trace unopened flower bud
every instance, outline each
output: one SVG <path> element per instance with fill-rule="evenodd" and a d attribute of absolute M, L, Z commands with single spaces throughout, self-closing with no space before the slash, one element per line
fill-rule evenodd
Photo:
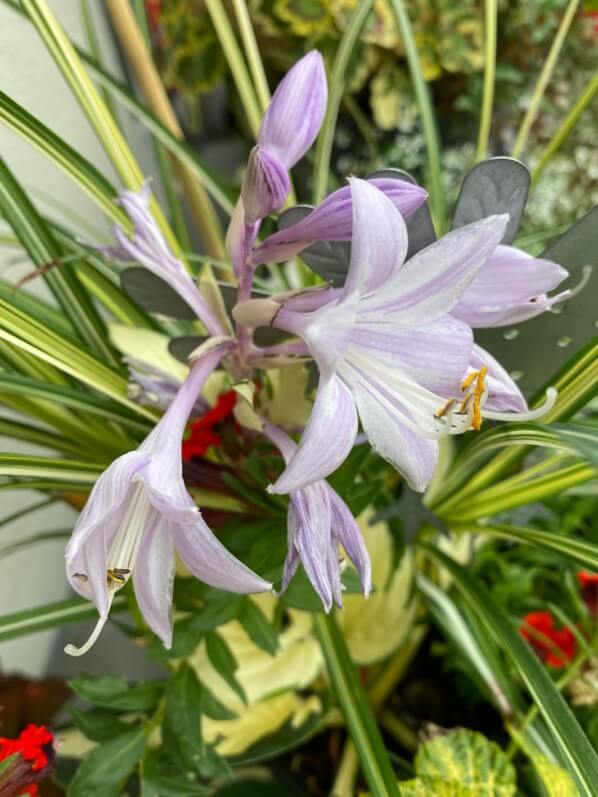
<path fill-rule="evenodd" d="M 272 322 L 282 306 L 270 298 L 263 299 L 251 299 L 239 302 L 232 310 L 233 317 L 236 322 L 243 325 L 254 326 L 269 326 Z"/>
<path fill-rule="evenodd" d="M 282 208 L 290 190 L 290 183 L 287 171 L 278 158 L 256 145 L 251 152 L 241 191 L 241 196 L 245 213 L 245 223 L 250 225 L 261 219 Z"/>

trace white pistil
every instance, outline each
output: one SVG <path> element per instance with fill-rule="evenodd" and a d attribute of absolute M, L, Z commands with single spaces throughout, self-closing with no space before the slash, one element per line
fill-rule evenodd
<path fill-rule="evenodd" d="M 535 409 L 524 412 L 504 412 L 488 411 L 484 410 L 483 414 L 485 418 L 492 420 L 525 422 L 537 420 L 542 417 L 553 408 L 556 402 L 558 391 L 553 387 L 549 387 L 546 391 L 545 400 L 543 404 Z"/>
<path fill-rule="evenodd" d="M 126 584 L 132 573 L 143 536 L 149 526 L 152 514 L 156 512 L 150 502 L 143 482 L 139 481 L 136 485 L 117 532 L 110 547 L 106 562 L 106 571 L 108 598 L 108 606 L 105 614 L 100 616 L 89 638 L 81 647 L 77 647 L 72 644 L 67 644 L 64 649 L 65 653 L 72 656 L 80 656 L 86 653 L 96 642 L 107 620 L 115 593 Z"/>

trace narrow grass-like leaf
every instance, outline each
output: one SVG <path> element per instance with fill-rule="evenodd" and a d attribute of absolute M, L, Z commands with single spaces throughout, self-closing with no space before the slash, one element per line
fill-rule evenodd
<path fill-rule="evenodd" d="M 427 159 L 427 173 L 426 186 L 429 192 L 429 204 L 435 224 L 439 233 L 445 232 L 446 218 L 441 169 L 441 155 L 440 142 L 430 90 L 424 77 L 415 39 L 406 5 L 403 0 L 389 0 L 396 19 L 405 52 L 418 105 L 426 147 Z"/>
<path fill-rule="evenodd" d="M 470 575 L 465 568 L 432 546 L 422 546 L 431 557 L 452 576 L 454 584 L 471 610 L 500 644 L 512 665 L 522 680 L 538 708 L 558 746 L 562 763 L 575 779 L 582 797 L 594 797 L 595 785 L 598 781 L 598 757 L 566 702 L 555 687 L 544 666 L 512 625 L 509 618 L 487 589 Z"/>
<path fill-rule="evenodd" d="M 36 266 L 42 270 L 54 264 L 60 264 L 63 253 L 34 207 L 4 162 L 0 158 L 0 206 L 3 214 Z M 104 324 L 79 283 L 69 263 L 58 268 L 51 268 L 43 273 L 43 277 L 54 294 L 63 311 L 82 340 L 105 359 L 112 363 L 116 362 L 114 353 L 109 344 Z"/>
<path fill-rule="evenodd" d="M 488 144 L 491 126 L 496 72 L 496 54 L 497 20 L 498 11 L 497 0 L 485 0 L 484 45 L 484 73 L 483 96 L 476 154 L 476 160 L 481 161 L 487 156 Z"/>
<path fill-rule="evenodd" d="M 329 83 L 329 94 L 327 108 L 317 142 L 314 164 L 313 183 L 313 201 L 316 205 L 320 203 L 327 193 L 332 149 L 338 114 L 345 85 L 346 76 L 350 60 L 359 41 L 360 34 L 373 4 L 373 0 L 358 0 L 346 26 L 336 52 Z"/>
<path fill-rule="evenodd" d="M 62 480 L 84 484 L 93 484 L 104 469 L 104 465 L 82 461 L 58 459 L 47 457 L 19 454 L 0 454 L 0 476 L 21 477 Z"/>
<path fill-rule="evenodd" d="M 394 797 L 400 793 L 396 778 L 391 765 L 373 712 L 347 649 L 346 644 L 333 616 L 320 614 L 314 616 L 315 628 L 326 663 L 328 672 L 343 713 L 349 732 L 357 750 L 366 781 L 373 797 Z"/>
<path fill-rule="evenodd" d="M 97 609 L 93 604 L 78 598 L 48 604 L 24 611 L 18 612 L 0 617 L 0 642 L 56 627 L 62 627 L 68 623 L 79 622 L 97 617 Z M 121 595 L 116 595 L 112 603 L 111 614 L 122 612 L 126 610 L 126 599 Z"/>

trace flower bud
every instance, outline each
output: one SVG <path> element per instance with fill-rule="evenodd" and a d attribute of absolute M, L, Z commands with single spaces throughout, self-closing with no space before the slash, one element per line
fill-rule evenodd
<path fill-rule="evenodd" d="M 255 145 L 251 152 L 241 191 L 241 196 L 245 213 L 245 224 L 250 225 L 261 219 L 282 208 L 290 190 L 290 183 L 288 173 L 277 157 Z"/>

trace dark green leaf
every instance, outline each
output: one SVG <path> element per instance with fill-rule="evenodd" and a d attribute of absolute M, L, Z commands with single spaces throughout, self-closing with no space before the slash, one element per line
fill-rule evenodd
<path fill-rule="evenodd" d="M 121 794 L 120 790 L 114 788 L 125 781 L 143 756 L 147 740 L 145 727 L 140 726 L 109 741 L 93 749 L 83 760 L 69 786 L 68 793 L 70 797 L 103 797 L 108 794 Z"/>
<path fill-rule="evenodd" d="M 212 789 L 198 783 L 192 773 L 181 772 L 181 767 L 171 762 L 159 751 L 150 750 L 146 754 L 142 766 L 141 797 L 198 797 L 205 795 L 214 794 Z"/>
<path fill-rule="evenodd" d="M 123 291 L 138 304 L 147 311 L 161 314 L 178 319 L 196 320 L 196 314 L 174 289 L 158 276 L 141 267 L 129 267 L 122 271 L 120 277 Z"/>
<path fill-rule="evenodd" d="M 108 741 L 121 734 L 129 730 L 129 726 L 119 720 L 115 714 L 107 711 L 100 710 L 82 711 L 70 705 L 69 710 L 76 725 L 88 739 L 97 742 L 103 742 Z"/>
<path fill-rule="evenodd" d="M 206 634 L 205 640 L 206 646 L 206 652 L 211 663 L 218 673 L 243 701 L 246 702 L 245 692 L 235 676 L 238 665 L 236 660 L 228 645 L 221 635 L 214 631 Z"/>
<path fill-rule="evenodd" d="M 202 714 L 212 719 L 222 721 L 236 719 L 239 715 L 235 712 L 230 710 L 218 700 L 205 683 L 201 683 L 202 691 L 201 706 Z"/>
<path fill-rule="evenodd" d="M 162 729 L 162 738 L 165 750 L 172 759 L 180 764 L 183 768 L 198 771 L 198 766 L 205 752 L 205 747 L 201 733 L 201 718 L 203 690 L 195 672 L 190 665 L 184 662 L 170 679 L 167 685 L 165 711 Z"/>
<path fill-rule="evenodd" d="M 131 685 L 121 676 L 114 675 L 98 676 L 81 675 L 70 682 L 70 686 L 80 697 L 93 704 L 102 708 L 120 711 L 131 711 L 148 712 L 156 705 L 163 691 L 162 684 L 154 682 L 141 682 Z"/>
<path fill-rule="evenodd" d="M 275 629 L 255 602 L 249 598 L 245 598 L 238 619 L 249 636 L 256 645 L 271 655 L 275 654 L 278 648 L 278 639 Z"/>

